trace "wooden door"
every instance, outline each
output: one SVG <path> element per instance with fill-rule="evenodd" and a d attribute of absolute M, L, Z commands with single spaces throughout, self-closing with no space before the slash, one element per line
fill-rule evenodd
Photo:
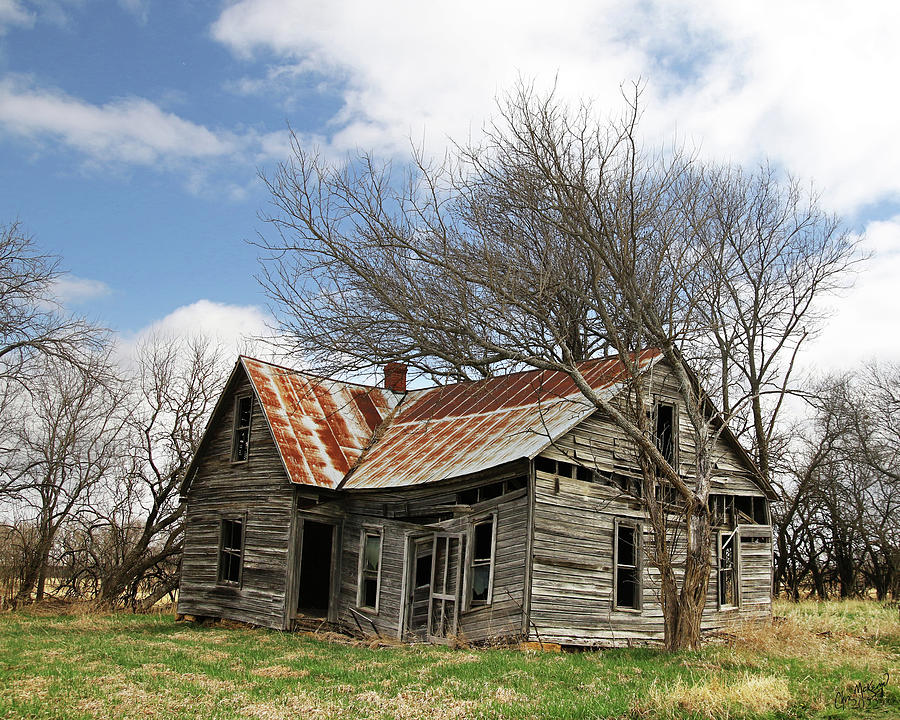
<path fill-rule="evenodd" d="M 462 568 L 463 534 L 436 533 L 433 537 L 430 593 L 428 611 L 428 639 L 433 642 L 441 642 L 446 643 L 457 634 L 458 624 L 460 583 Z"/>

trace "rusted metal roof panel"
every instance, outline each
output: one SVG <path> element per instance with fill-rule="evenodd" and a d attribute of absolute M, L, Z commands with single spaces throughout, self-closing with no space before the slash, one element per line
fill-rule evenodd
<path fill-rule="evenodd" d="M 290 480 L 298 484 L 336 488 L 373 438 L 375 429 L 387 418 L 396 406 L 400 397 L 385 389 L 361 386 L 313 376 L 242 356 L 241 361 L 255 389 Z"/>
<path fill-rule="evenodd" d="M 410 392 L 341 487 L 349 489 L 367 489 L 397 487 L 426 483 L 469 474 L 525 457 L 532 457 L 594 411 L 594 406 L 588 402 L 568 375 L 554 371 L 529 371 L 486 380 Z M 588 384 L 596 391 L 610 397 L 618 391 L 624 378 L 624 370 L 617 357 L 583 363 L 579 368 Z M 643 365 L 655 362 L 660 356 L 657 351 L 647 351 L 640 357 Z"/>

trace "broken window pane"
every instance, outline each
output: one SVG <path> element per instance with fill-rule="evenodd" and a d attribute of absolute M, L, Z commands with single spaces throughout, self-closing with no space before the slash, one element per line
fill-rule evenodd
<path fill-rule="evenodd" d="M 358 603 L 361 607 L 377 610 L 380 570 L 381 533 L 366 532 L 363 537 L 362 560 L 360 571 Z"/>
<path fill-rule="evenodd" d="M 493 520 L 487 522 L 481 523 L 475 525 L 474 540 L 474 551 L 473 555 L 476 560 L 490 560 L 493 535 Z"/>
<path fill-rule="evenodd" d="M 472 596 L 473 602 L 486 602 L 488 593 L 490 576 L 490 565 L 480 565 L 473 567 Z"/>
<path fill-rule="evenodd" d="M 367 535 L 365 541 L 364 564 L 364 570 L 378 571 L 380 551 L 380 535 Z"/>
<path fill-rule="evenodd" d="M 431 581 L 432 559 L 432 554 L 418 556 L 416 560 L 416 570 L 415 583 L 416 587 L 428 586 Z"/>

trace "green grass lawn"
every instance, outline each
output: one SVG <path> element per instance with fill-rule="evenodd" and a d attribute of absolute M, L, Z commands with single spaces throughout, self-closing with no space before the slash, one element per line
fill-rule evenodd
<path fill-rule="evenodd" d="M 480 650 L 409 646 L 371 648 L 264 630 L 175 623 L 171 615 L 0 613 L 0 718 L 313 718 L 750 718 L 900 718 L 900 628 L 897 611 L 872 602 L 821 604 L 779 605 L 776 611 L 785 621 L 740 629 L 729 643 L 709 644 L 701 651 L 669 654 L 651 648 L 577 653 L 533 653 L 498 649 Z M 881 682 L 886 671 L 891 674 L 882 696 L 876 687 L 860 695 L 857 683 Z"/>

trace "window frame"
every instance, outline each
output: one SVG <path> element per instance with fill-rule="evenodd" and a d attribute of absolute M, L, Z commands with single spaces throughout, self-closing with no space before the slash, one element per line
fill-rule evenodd
<path fill-rule="evenodd" d="M 476 516 L 471 519 L 467 530 L 465 587 L 464 604 L 463 611 L 470 611 L 491 606 L 493 601 L 494 580 L 496 567 L 496 557 L 499 513 L 496 511 Z M 475 543 L 476 527 L 490 522 L 492 525 L 490 557 L 488 561 L 475 558 Z M 473 599 L 475 567 L 480 567 L 489 566 L 487 595 L 486 600 L 477 600 Z"/>
<path fill-rule="evenodd" d="M 356 606 L 358 610 L 377 615 L 380 607 L 380 595 L 383 561 L 384 537 L 384 528 L 380 526 L 362 526 L 360 538 L 357 584 L 357 597 Z M 379 542 L 378 565 L 374 577 L 376 583 L 375 590 L 375 602 L 374 606 L 365 605 L 365 590 L 364 579 L 374 571 L 365 569 L 365 554 L 366 542 L 369 537 L 377 537 Z"/>
<path fill-rule="evenodd" d="M 613 552 L 612 605 L 614 611 L 619 612 L 641 613 L 643 609 L 643 564 L 642 560 L 643 546 L 643 532 L 641 522 L 633 519 L 616 517 L 614 521 Z M 635 594 L 636 606 L 619 605 L 618 588 L 619 571 L 620 567 L 635 570 L 637 588 Z M 632 528 L 634 532 L 635 543 L 634 541 L 635 565 L 622 565 L 619 560 L 619 529 L 624 526 Z"/>
<path fill-rule="evenodd" d="M 720 530 L 717 534 L 716 575 L 716 587 L 717 607 L 720 611 L 740 608 L 741 604 L 740 537 L 737 526 L 732 531 Z M 722 573 L 731 571 L 734 590 L 734 603 L 724 603 L 722 596 Z M 730 534 L 731 540 L 733 561 L 730 569 L 722 567 L 722 559 L 723 539 Z"/>
<path fill-rule="evenodd" d="M 217 585 L 241 588 L 243 580 L 243 569 L 245 552 L 247 517 L 245 513 L 241 515 L 230 515 L 219 517 L 219 533 L 217 575 Z M 225 549 L 225 523 L 239 523 L 241 527 L 241 544 L 237 552 L 232 548 Z M 233 557 L 237 554 L 238 562 L 238 577 L 236 581 L 223 577 L 223 557 L 227 554 Z"/>
<path fill-rule="evenodd" d="M 232 433 L 231 454 L 231 464 L 245 463 L 248 461 L 252 428 L 253 414 L 253 393 L 242 393 L 235 396 Z M 248 422 L 246 426 L 239 424 L 240 420 L 240 405 L 243 400 L 248 400 L 250 405 Z M 246 427 L 247 434 L 245 455 L 242 459 L 238 457 L 239 437 L 239 432 Z"/>

